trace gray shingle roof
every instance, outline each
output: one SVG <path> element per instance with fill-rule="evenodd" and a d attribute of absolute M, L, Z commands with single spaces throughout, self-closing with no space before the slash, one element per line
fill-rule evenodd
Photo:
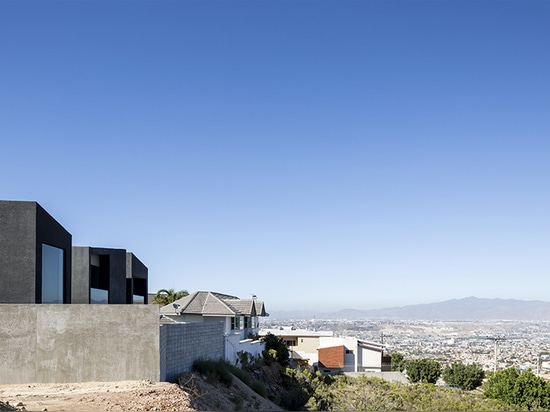
<path fill-rule="evenodd" d="M 205 316 L 267 316 L 263 302 L 259 302 L 254 299 L 242 300 L 237 297 L 214 292 L 199 291 L 175 301 L 174 303 L 160 308 L 160 313 L 169 315 L 180 314 L 195 314 Z M 177 308 L 173 306 L 178 304 Z"/>
<path fill-rule="evenodd" d="M 229 305 L 235 310 L 243 315 L 248 316 L 256 316 L 256 313 L 254 303 L 252 300 L 247 300 L 233 299 L 224 301 Z"/>
<path fill-rule="evenodd" d="M 257 316 L 265 317 L 270 315 L 266 312 L 264 302 L 255 300 L 256 313 L 256 317 Z"/>

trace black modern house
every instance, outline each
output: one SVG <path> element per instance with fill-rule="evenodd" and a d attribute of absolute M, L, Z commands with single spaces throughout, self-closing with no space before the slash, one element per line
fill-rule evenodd
<path fill-rule="evenodd" d="M 147 303 L 148 269 L 137 257 L 123 249 L 98 248 L 94 247 L 73 247 L 71 234 L 35 201 L 0 201 L 0 303 L 17 303 L 21 304 L 48 303 L 66 304 L 73 303 L 105 303 L 116 304 Z"/>
<path fill-rule="evenodd" d="M 84 247 L 72 247 L 72 303 L 103 303 L 118 304 L 147 303 L 147 287 L 148 269 L 137 257 L 123 249 Z"/>
<path fill-rule="evenodd" d="M 71 303 L 71 259 L 72 237 L 70 233 L 50 215 L 36 202 L 12 201 L 0 201 L 0 303 Z"/>

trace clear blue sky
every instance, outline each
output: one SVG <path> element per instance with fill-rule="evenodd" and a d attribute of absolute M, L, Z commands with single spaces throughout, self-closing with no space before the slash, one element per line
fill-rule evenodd
<path fill-rule="evenodd" d="M 0 199 L 37 201 L 73 234 L 73 244 L 121 248 L 134 252 L 149 268 L 150 291 L 166 288 L 218 291 L 246 298 L 255 293 L 269 310 L 302 309 L 378 308 L 439 301 L 467 296 L 550 300 L 550 1 L 311 1 L 305 0 L 257 1 L 1 1 L 0 6 Z"/>

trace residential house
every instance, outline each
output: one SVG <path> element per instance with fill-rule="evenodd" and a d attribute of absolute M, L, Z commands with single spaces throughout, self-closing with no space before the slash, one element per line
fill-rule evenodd
<path fill-rule="evenodd" d="M 72 237 L 69 232 L 36 202 L 20 201 L 0 201 L 0 282 L 2 286 L 0 290 L 0 303 L 26 304 L 43 303 L 71 303 L 71 257 Z"/>
<path fill-rule="evenodd" d="M 171 346 L 161 336 L 158 307 L 146 305 L 124 305 L 137 301 L 146 302 L 147 280 L 147 268 L 132 254 L 123 249 L 89 248 L 72 248 L 72 235 L 41 206 L 35 201 L 0 201 L 0 349 L 0 383 L 62 382 L 132 380 L 144 379 L 157 380 L 167 379 L 167 360 L 175 352 L 181 351 L 178 345 Z M 139 341 L 139 345 L 128 352 L 128 342 Z M 117 305 L 83 305 L 81 303 L 121 303 Z"/>
<path fill-rule="evenodd" d="M 130 305 L 126 303 L 147 303 L 148 269 L 134 255 L 123 249 L 72 246 L 72 235 L 36 202 L 14 201 L 0 201 L 0 332 L 0 347 L 4 349 L 1 354 L 0 383 L 66 382 L 130 380 L 176 380 L 181 373 L 190 371 L 195 360 L 224 358 L 236 363 L 243 351 L 257 357 L 265 346 L 256 338 L 261 316 L 267 316 L 263 302 L 208 292 L 198 292 L 164 308 L 159 322 L 160 309 L 158 305 Z M 127 342 L 139 342 L 138 346 L 129 351 Z M 91 303 L 109 303 L 104 305 L 88 305 Z"/>
<path fill-rule="evenodd" d="M 259 334 L 263 336 L 270 333 L 281 338 L 286 344 L 290 352 L 290 358 L 297 363 L 306 362 L 315 369 L 327 374 L 335 374 L 347 372 L 382 372 L 389 371 L 389 357 L 385 355 L 384 346 L 378 343 L 364 341 L 351 337 L 334 337 L 333 331 L 314 331 L 286 327 L 277 329 L 262 329 Z"/>
<path fill-rule="evenodd" d="M 148 274 L 148 269 L 134 254 L 123 249 L 88 247 L 72 247 L 72 303 L 119 304 L 146 303 L 148 298 L 147 290 Z"/>
<path fill-rule="evenodd" d="M 0 281 L 2 285 L 0 289 L 0 303 L 26 304 L 113 303 L 119 304 L 147 302 L 147 286 L 148 272 L 147 267 L 132 254 L 123 249 L 115 249 L 72 246 L 72 235 L 35 201 L 0 201 Z"/>
<path fill-rule="evenodd" d="M 297 329 L 293 327 L 283 327 L 276 329 L 261 329 L 259 335 L 263 337 L 269 333 L 274 335 L 282 339 L 288 347 L 290 359 L 295 361 L 297 363 L 307 362 L 311 366 L 316 365 L 318 360 L 318 354 L 317 350 L 319 346 L 321 337 L 332 337 L 334 333 L 331 331 L 316 331 L 301 329 Z"/>
<path fill-rule="evenodd" d="M 259 318 L 268 316 L 263 302 L 259 301 L 255 298 L 249 299 L 243 299 L 233 296 L 214 292 L 198 291 L 165 306 L 160 309 L 163 322 L 189 323 L 200 322 L 221 322 L 224 326 L 225 354 L 223 358 L 232 363 L 239 363 L 239 353 L 247 352 L 254 357 L 260 356 L 265 344 L 258 340 L 259 324 Z"/>
<path fill-rule="evenodd" d="M 385 372 L 390 371 L 390 359 L 385 353 L 385 349 L 382 344 L 360 340 L 352 337 L 322 337 L 319 342 L 318 353 L 318 364 L 316 365 L 319 371 L 326 374 L 338 374 L 346 372 Z"/>

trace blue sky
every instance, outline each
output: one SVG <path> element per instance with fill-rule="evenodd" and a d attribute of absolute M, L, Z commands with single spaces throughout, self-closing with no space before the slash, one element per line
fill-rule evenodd
<path fill-rule="evenodd" d="M 549 300 L 550 276 L 550 115 L 550 1 L 305 1 L 5 1 L 0 1 L 0 169 L 1 199 L 37 201 L 73 234 L 73 244 L 125 248 L 135 253 L 149 268 L 150 291 L 166 288 L 218 291 L 246 298 L 255 293 L 270 310 L 298 309 L 333 310 L 344 308 L 368 309 L 439 301 L 467 296 Z"/>

